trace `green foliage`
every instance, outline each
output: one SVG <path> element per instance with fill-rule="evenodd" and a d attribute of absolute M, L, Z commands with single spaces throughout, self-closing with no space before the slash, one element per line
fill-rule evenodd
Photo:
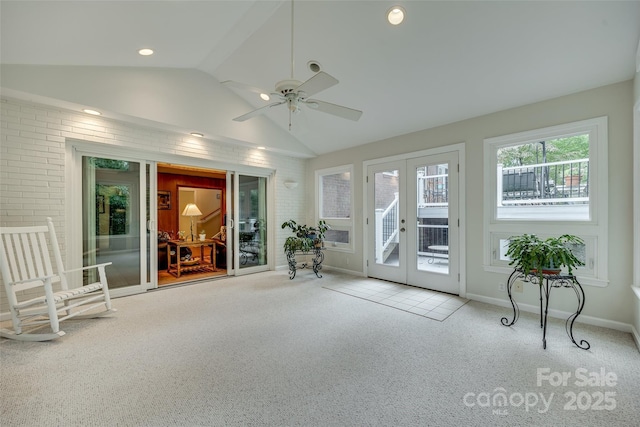
<path fill-rule="evenodd" d="M 284 222 L 281 226 L 282 229 L 289 228 L 295 235 L 287 238 L 284 245 L 284 250 L 293 252 L 297 250 L 302 251 L 309 251 L 317 245 L 321 243 L 324 238 L 326 231 L 330 229 L 330 226 L 324 220 L 320 220 L 316 227 L 310 227 L 306 225 L 299 225 L 293 220 L 289 220 Z"/>
<path fill-rule="evenodd" d="M 546 160 L 548 163 L 552 162 L 570 160 L 577 160 L 589 157 L 589 139 L 587 134 L 561 138 L 545 141 L 546 153 Z M 498 163 L 500 163 L 505 167 L 510 167 L 530 165 L 543 162 L 542 145 L 540 142 L 535 142 L 507 147 L 503 147 L 498 150 Z"/>
<path fill-rule="evenodd" d="M 110 159 L 100 158 L 92 158 L 92 161 L 95 167 L 101 169 L 128 170 L 129 170 L 129 164 L 127 161 Z"/>
<path fill-rule="evenodd" d="M 522 271 L 526 274 L 532 271 L 541 278 L 543 270 L 554 269 L 559 269 L 566 266 L 569 274 L 573 274 L 573 269 L 584 264 L 571 252 L 570 245 L 575 244 L 584 244 L 583 240 L 576 236 L 566 234 L 558 237 L 551 237 L 543 240 L 532 234 L 522 234 L 524 235 L 509 238 L 508 250 L 506 255 L 512 259 L 509 264 Z"/>

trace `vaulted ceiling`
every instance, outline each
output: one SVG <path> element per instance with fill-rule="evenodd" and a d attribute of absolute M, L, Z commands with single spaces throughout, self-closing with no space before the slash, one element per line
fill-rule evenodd
<path fill-rule="evenodd" d="M 90 106 L 118 119 L 151 123 L 184 132 L 201 131 L 209 138 L 236 143 L 264 145 L 293 155 L 309 157 L 634 78 L 640 29 L 640 1 L 401 1 L 365 0 L 351 1 L 297 0 L 294 4 L 293 32 L 290 1 L 1 1 L 0 6 L 0 42 L 1 86 L 4 94 L 72 106 Z M 239 123 L 231 119 L 266 104 L 254 93 L 219 84 L 230 80 L 273 91 L 277 81 L 291 78 L 291 37 L 293 33 L 294 78 L 303 82 L 314 75 L 307 64 L 312 60 L 340 83 L 317 94 L 314 98 L 364 111 L 359 121 L 347 120 L 307 108 L 293 115 L 290 131 L 288 110 L 282 106 L 269 109 L 264 115 Z M 395 27 L 385 21 L 386 11 L 399 3 L 408 13 L 404 23 Z M 141 47 L 151 47 L 156 53 L 146 58 L 136 53 Z"/>

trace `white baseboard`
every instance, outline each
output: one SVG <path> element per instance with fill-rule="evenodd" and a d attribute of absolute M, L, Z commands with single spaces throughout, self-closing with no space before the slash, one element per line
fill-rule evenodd
<path fill-rule="evenodd" d="M 576 319 L 576 323 L 581 323 L 608 328 L 625 332 L 632 333 L 634 329 L 631 324 L 589 316 L 582 314 Z M 509 300 L 506 300 L 468 293 L 466 296 L 469 299 L 485 303 L 503 307 L 507 307 L 512 310 L 512 306 Z M 572 313 L 554 309 L 549 309 L 548 315 L 554 318 L 567 319 Z M 534 305 L 518 303 L 518 307 L 522 311 L 534 313 L 539 313 L 540 309 L 539 305 Z M 636 344 L 638 344 L 638 340 L 636 338 Z"/>
<path fill-rule="evenodd" d="M 364 273 L 356 271 L 339 268 L 330 266 L 327 266 L 323 265 L 321 271 L 320 269 L 320 274 L 322 274 L 322 271 L 333 271 L 347 274 L 360 277 L 365 277 Z M 287 270 L 289 269 L 288 265 L 280 265 L 275 268 L 276 271 Z"/>
<path fill-rule="evenodd" d="M 364 272 L 360 272 L 346 269 L 329 266 L 323 266 L 323 270 L 334 271 L 351 275 L 359 277 L 365 277 L 365 276 Z"/>

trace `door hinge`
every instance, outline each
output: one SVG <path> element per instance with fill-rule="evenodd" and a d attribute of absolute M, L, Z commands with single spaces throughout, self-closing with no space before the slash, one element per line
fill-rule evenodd
<path fill-rule="evenodd" d="M 368 176 L 366 176 L 366 183 L 368 183 Z"/>
<path fill-rule="evenodd" d="M 457 277 L 458 275 L 458 282 L 460 282 L 460 273 L 458 273 Z"/>
<path fill-rule="evenodd" d="M 458 218 L 457 222 L 458 228 L 460 225 L 460 221 Z"/>
<path fill-rule="evenodd" d="M 459 174 L 460 170 L 460 166 L 461 165 L 457 164 L 457 171 Z"/>

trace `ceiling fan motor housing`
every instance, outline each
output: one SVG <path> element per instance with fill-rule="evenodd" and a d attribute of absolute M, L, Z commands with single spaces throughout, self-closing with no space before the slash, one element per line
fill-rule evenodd
<path fill-rule="evenodd" d="M 292 92 L 303 83 L 299 81 L 293 79 L 289 79 L 287 80 L 283 80 L 277 83 L 275 88 L 277 92 L 283 94 L 281 95 L 285 95 Z"/>
<path fill-rule="evenodd" d="M 296 92 L 296 89 L 303 83 L 299 81 L 291 79 L 281 81 L 276 84 L 276 91 L 284 96 L 285 100 L 286 100 L 288 109 L 293 113 L 299 112 L 299 101 L 303 101 L 303 94 Z"/>

